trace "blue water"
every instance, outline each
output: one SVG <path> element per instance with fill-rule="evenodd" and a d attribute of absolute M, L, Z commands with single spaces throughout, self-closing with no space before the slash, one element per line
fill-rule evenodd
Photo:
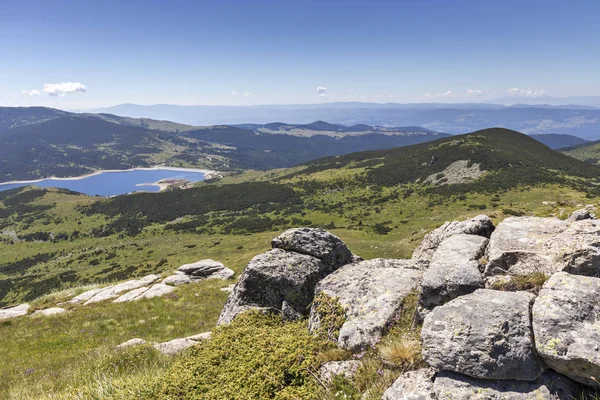
<path fill-rule="evenodd" d="M 0 184 L 0 191 L 29 185 L 33 185 L 41 187 L 54 187 L 67 189 L 91 195 L 111 196 L 139 191 L 158 192 L 161 188 L 152 185 L 142 186 L 136 186 L 139 184 L 152 183 L 169 178 L 185 179 L 192 182 L 200 181 L 204 179 L 204 173 L 200 172 L 183 171 L 159 169 L 153 170 L 131 170 L 115 172 L 106 172 L 76 180 L 46 179 L 38 182 L 26 183 Z"/>

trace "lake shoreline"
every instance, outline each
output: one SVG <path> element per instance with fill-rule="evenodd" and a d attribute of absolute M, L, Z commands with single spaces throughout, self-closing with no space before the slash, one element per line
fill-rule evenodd
<path fill-rule="evenodd" d="M 206 179 L 210 179 L 213 176 L 219 176 L 218 172 L 213 170 L 178 167 L 156 166 L 151 167 L 139 167 L 123 170 L 98 170 L 86 175 L 74 177 L 47 177 L 34 180 L 24 181 L 18 181 L 0 182 L 0 186 L 14 184 L 32 184 L 39 183 L 46 180 L 54 180 L 71 181 L 80 180 L 105 173 L 115 173 L 137 171 L 162 170 L 203 173 Z"/>

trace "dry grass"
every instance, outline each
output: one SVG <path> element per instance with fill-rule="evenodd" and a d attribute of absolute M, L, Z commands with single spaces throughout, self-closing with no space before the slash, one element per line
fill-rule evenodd
<path fill-rule="evenodd" d="M 535 272 L 525 275 L 517 275 L 511 276 L 509 280 L 505 281 L 497 281 L 490 287 L 495 290 L 508 291 L 529 291 L 536 294 L 538 293 L 549 278 L 550 277 L 542 272 Z"/>
<path fill-rule="evenodd" d="M 400 369 L 404 371 L 413 369 L 422 364 L 421 345 L 420 341 L 409 335 L 402 335 L 389 338 L 379 346 L 379 352 L 383 362 L 387 365 Z"/>

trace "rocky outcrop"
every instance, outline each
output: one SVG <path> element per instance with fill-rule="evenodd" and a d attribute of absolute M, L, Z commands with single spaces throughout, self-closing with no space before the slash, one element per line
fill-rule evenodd
<path fill-rule="evenodd" d="M 272 247 L 308 255 L 318 258 L 326 264 L 334 267 L 338 267 L 354 261 L 352 253 L 340 238 L 323 229 L 305 228 L 297 228 L 288 230 L 276 238 L 272 240 Z"/>
<path fill-rule="evenodd" d="M 6 320 L 26 315 L 30 308 L 30 304 L 23 304 L 5 309 L 0 309 L 0 321 Z"/>
<path fill-rule="evenodd" d="M 533 327 L 537 349 L 540 355 L 550 367 L 574 380 L 600 389 L 600 279 L 596 278 L 572 275 L 561 272 L 553 275 L 545 284 L 533 306 Z"/>
<path fill-rule="evenodd" d="M 250 261 L 230 295 L 219 318 L 218 324 L 230 323 L 239 313 L 253 308 L 277 310 L 281 312 L 284 300 L 297 314 L 304 315 L 308 314 L 308 308 L 314 296 L 314 290 L 317 282 L 331 272 L 333 268 L 317 258 L 309 255 L 278 249 L 274 249 L 255 257 Z"/>
<path fill-rule="evenodd" d="M 434 309 L 425 319 L 422 330 L 423 357 L 429 365 L 438 369 L 453 371 L 476 378 L 505 380 L 510 379 L 529 381 L 537 379 L 545 369 L 545 365 L 535 352 L 530 317 L 530 308 L 535 298 L 532 294 L 525 292 L 503 292 L 485 289 L 480 289 L 473 293 L 460 297 Z"/>
<path fill-rule="evenodd" d="M 462 295 L 468 294 L 485 285 L 479 267 L 479 260 L 482 256 L 488 243 L 488 239 L 482 236 L 463 234 L 456 234 L 443 240 L 433 254 L 430 264 L 423 276 L 422 291 L 419 303 L 421 309 L 419 313 L 423 316 L 435 307 Z"/>
<path fill-rule="evenodd" d="M 436 400 L 436 396 L 434 390 L 434 381 L 436 373 L 434 369 L 428 368 L 405 372 L 395 381 L 393 385 L 384 392 L 382 400 Z"/>
<path fill-rule="evenodd" d="M 340 376 L 351 381 L 360 365 L 360 361 L 354 360 L 347 360 L 345 361 L 334 361 L 328 362 L 324 364 L 320 367 L 319 372 L 320 377 L 323 381 L 328 383 L 332 381 L 336 376 Z"/>
<path fill-rule="evenodd" d="M 164 279 L 161 283 L 169 285 L 178 285 L 191 283 L 209 279 L 214 279 L 227 280 L 233 278 L 235 273 L 220 262 L 210 259 L 205 259 L 195 263 L 182 265 L 178 269 L 174 271 L 174 274 Z"/>
<path fill-rule="evenodd" d="M 411 260 L 375 259 L 345 266 L 322 280 L 316 288 L 315 295 L 323 293 L 339 302 L 344 310 L 346 320 L 339 332 L 338 344 L 342 347 L 348 349 L 358 349 L 373 345 L 379 341 L 384 331 L 395 319 L 402 310 L 404 299 L 417 288 L 421 281 L 422 273 L 420 264 Z M 309 322 L 309 329 L 314 332 L 319 329 L 321 323 L 316 304 L 312 306 Z"/>
<path fill-rule="evenodd" d="M 117 303 L 135 301 L 143 299 L 148 299 L 165 295 L 174 291 L 176 289 L 172 286 L 168 285 L 162 284 L 156 284 L 150 287 L 142 287 L 131 291 L 126 293 L 112 302 Z"/>
<path fill-rule="evenodd" d="M 491 237 L 487 253 L 488 264 L 485 269 L 485 276 L 502 274 L 523 275 L 539 272 L 549 275 L 559 271 L 565 271 L 573 274 L 593 276 L 597 276 L 600 272 L 600 221 L 576 215 L 573 219 L 564 221 L 556 218 L 512 217 L 506 219 L 498 225 Z"/>
<path fill-rule="evenodd" d="M 131 280 L 106 287 L 98 291 L 95 289 L 93 295 L 88 300 L 83 303 L 87 305 L 112 299 L 119 297 L 120 294 L 126 292 L 146 286 L 161 278 L 157 275 L 149 275 L 139 279 Z M 86 293 L 85 293 L 77 297 L 85 297 Z"/>
<path fill-rule="evenodd" d="M 577 384 L 565 377 L 549 371 L 534 381 L 530 382 L 511 380 L 481 380 L 472 378 L 452 372 L 440 372 L 436 378 L 433 386 L 436 400 L 471 400 L 475 399 L 496 400 L 558 400 L 579 399 L 580 390 Z"/>
<path fill-rule="evenodd" d="M 414 252 L 412 258 L 412 260 L 429 262 L 437 249 L 444 239 L 459 234 L 464 234 L 481 236 L 489 238 L 495 228 L 490 218 L 484 215 L 480 215 L 471 219 L 463 221 L 459 221 L 447 222 L 440 227 L 427 234 L 419 246 Z"/>

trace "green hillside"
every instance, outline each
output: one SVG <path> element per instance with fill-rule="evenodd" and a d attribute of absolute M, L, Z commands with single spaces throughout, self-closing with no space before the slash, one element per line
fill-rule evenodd
<path fill-rule="evenodd" d="M 569 156 L 574 158 L 585 162 L 591 164 L 596 165 L 600 164 L 600 141 L 595 141 L 584 144 L 565 148 L 559 150 L 563 153 Z"/>

